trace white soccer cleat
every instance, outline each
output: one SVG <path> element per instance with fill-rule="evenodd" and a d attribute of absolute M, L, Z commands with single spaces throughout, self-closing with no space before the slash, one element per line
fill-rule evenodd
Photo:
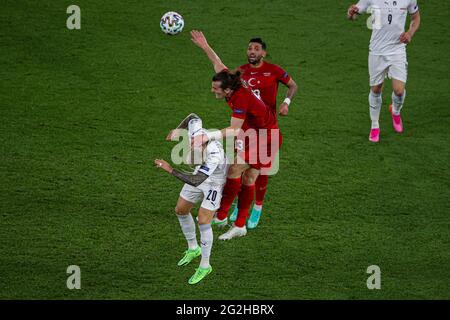
<path fill-rule="evenodd" d="M 237 237 L 241 237 L 246 235 L 247 233 L 247 231 L 246 226 L 240 227 L 233 225 L 227 232 L 219 236 L 219 240 L 230 240 Z"/>

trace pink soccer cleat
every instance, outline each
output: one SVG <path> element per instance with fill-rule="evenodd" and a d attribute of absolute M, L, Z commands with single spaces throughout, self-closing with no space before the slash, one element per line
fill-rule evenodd
<path fill-rule="evenodd" d="M 391 114 L 393 125 L 394 130 L 399 133 L 402 133 L 403 131 L 403 127 L 402 120 L 400 115 L 394 115 L 392 112 L 392 103 L 389 108 Z"/>
<path fill-rule="evenodd" d="M 379 142 L 379 137 L 380 129 L 378 128 L 372 128 L 370 131 L 369 140 L 372 142 Z"/>

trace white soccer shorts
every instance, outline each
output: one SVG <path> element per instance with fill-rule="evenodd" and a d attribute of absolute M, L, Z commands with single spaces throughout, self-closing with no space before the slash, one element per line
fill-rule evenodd
<path fill-rule="evenodd" d="M 192 203 L 197 203 L 202 200 L 201 207 L 211 211 L 215 211 L 219 209 L 222 196 L 223 186 L 224 185 L 216 184 L 202 183 L 198 188 L 185 183 L 180 193 L 180 197 Z"/>
<path fill-rule="evenodd" d="M 373 55 L 369 54 L 368 64 L 369 68 L 370 84 L 371 87 L 383 83 L 385 78 L 388 77 L 391 79 L 395 79 L 406 83 L 407 77 L 407 70 L 408 64 L 406 56 L 406 52 L 405 54 L 383 55 Z"/>

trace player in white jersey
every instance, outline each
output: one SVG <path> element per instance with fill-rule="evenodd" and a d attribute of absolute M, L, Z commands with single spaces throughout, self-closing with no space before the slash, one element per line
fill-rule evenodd
<path fill-rule="evenodd" d="M 155 160 L 155 165 L 179 179 L 185 183 L 181 191 L 175 210 L 183 233 L 188 243 L 188 247 L 183 257 L 178 263 L 180 267 L 188 264 L 195 258 L 201 255 L 200 266 L 189 280 L 189 284 L 194 284 L 199 282 L 211 272 L 212 268 L 209 262 L 213 240 L 213 235 L 211 225 L 215 212 L 220 206 L 223 188 L 225 183 L 228 169 L 228 163 L 226 155 L 220 142 L 216 141 L 208 141 L 197 150 L 193 149 L 189 157 L 193 154 L 201 155 L 199 160 L 190 163 L 198 164 L 192 174 L 182 172 L 172 168 L 166 161 L 159 159 Z M 180 134 L 181 130 L 188 129 L 188 133 L 191 140 L 198 135 L 207 133 L 202 127 L 202 121 L 197 115 L 191 114 L 174 130 L 170 132 L 166 140 L 172 140 L 172 138 Z M 194 205 L 201 200 L 201 205 L 198 212 L 198 221 L 200 232 L 200 238 L 201 248 L 197 243 L 195 222 L 190 212 Z"/>
<path fill-rule="evenodd" d="M 386 76 L 392 79 L 393 92 L 392 93 L 392 101 L 390 109 L 394 130 L 399 133 L 403 133 L 403 126 L 400 114 L 405 98 L 406 94 L 405 86 L 407 78 L 407 64 L 406 47 L 419 27 L 420 23 L 420 15 L 417 0 L 361 0 L 356 4 L 350 6 L 347 12 L 348 18 L 354 20 L 357 15 L 367 11 L 372 12 L 372 34 L 369 49 L 369 66 L 370 86 L 371 88 L 369 96 L 370 116 L 372 122 L 369 140 L 373 142 L 378 142 L 380 133 L 379 122 L 379 118 L 382 102 L 382 92 L 384 80 Z M 406 19 L 408 12 L 411 16 L 411 21 L 409 30 L 405 32 Z"/>

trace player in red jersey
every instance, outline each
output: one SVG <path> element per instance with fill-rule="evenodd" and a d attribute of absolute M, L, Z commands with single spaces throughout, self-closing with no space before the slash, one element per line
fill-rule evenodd
<path fill-rule="evenodd" d="M 277 65 L 263 61 L 267 54 L 266 49 L 266 43 L 260 38 L 254 38 L 249 41 L 247 52 L 248 63 L 238 67 L 242 72 L 241 78 L 245 81 L 249 88 L 269 107 L 276 118 L 277 112 L 277 99 L 278 86 L 280 82 L 288 87 L 288 91 L 285 99 L 279 107 L 279 114 L 283 116 L 288 115 L 289 106 L 298 89 L 297 85 L 287 72 Z M 249 219 L 247 225 L 249 229 L 255 228 L 258 224 L 262 211 L 262 206 L 268 182 L 268 174 L 260 174 L 256 180 L 255 189 L 255 203 Z M 209 45 L 206 40 L 202 32 L 193 30 L 191 33 L 193 42 L 204 50 L 213 65 L 216 72 L 220 72 L 223 65 L 221 60 Z M 230 217 L 230 221 L 235 221 L 237 216 L 238 211 L 236 206 Z"/>
<path fill-rule="evenodd" d="M 228 170 L 227 181 L 224 188 L 220 207 L 214 220 L 215 224 L 226 225 L 228 212 L 235 197 L 239 194 L 238 211 L 238 217 L 233 226 L 225 233 L 219 236 L 219 240 L 227 240 L 237 237 L 246 235 L 247 231 L 245 224 L 248 216 L 248 212 L 254 197 L 255 182 L 261 170 L 265 168 L 270 168 L 273 159 L 278 151 L 281 144 L 281 137 L 275 117 L 268 107 L 241 81 L 240 72 L 231 72 L 223 65 L 222 71 L 215 74 L 212 80 L 212 91 L 218 99 L 225 99 L 232 110 L 232 114 L 230 126 L 218 131 L 209 131 L 205 134 L 196 136 L 193 140 L 194 148 L 210 140 L 220 140 L 227 137 L 236 137 L 238 157 Z"/>

